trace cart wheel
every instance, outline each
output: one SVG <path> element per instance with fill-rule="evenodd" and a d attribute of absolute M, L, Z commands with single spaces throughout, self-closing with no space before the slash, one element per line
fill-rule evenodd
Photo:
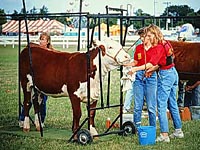
<path fill-rule="evenodd" d="M 93 139 L 89 131 L 90 130 L 84 129 L 82 129 L 78 131 L 77 135 L 78 139 L 78 143 L 82 144 L 83 145 L 90 144 L 93 140 Z"/>
<path fill-rule="evenodd" d="M 122 130 L 123 128 L 124 132 L 123 134 L 126 136 L 131 134 L 135 134 L 136 132 L 136 131 L 135 127 L 131 121 L 129 121 L 125 122 L 122 126 Z"/>

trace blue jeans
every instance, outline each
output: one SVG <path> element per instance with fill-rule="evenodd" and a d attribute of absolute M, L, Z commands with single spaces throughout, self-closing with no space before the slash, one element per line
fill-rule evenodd
<path fill-rule="evenodd" d="M 144 98 L 145 98 L 147 104 L 147 108 L 149 117 L 149 124 L 152 126 L 156 126 L 156 103 L 157 95 L 156 97 L 157 91 L 157 75 L 155 71 L 150 78 L 148 78 L 144 77 L 144 71 L 137 71 L 136 73 L 136 77 L 134 83 L 134 112 L 133 116 L 134 120 L 133 120 L 136 127 L 140 126 L 141 122 L 142 108 L 143 108 Z"/>
<path fill-rule="evenodd" d="M 200 106 L 200 85 L 198 85 L 194 90 L 194 100 L 192 104 L 194 105 L 192 106 Z"/>
<path fill-rule="evenodd" d="M 186 91 L 184 101 L 184 105 L 185 107 L 196 106 L 200 106 L 200 85 L 198 85 L 198 86 L 190 91 Z"/>
<path fill-rule="evenodd" d="M 184 87 L 184 83 L 180 81 L 178 83 L 178 100 L 177 98 L 178 107 L 183 107 L 184 105 L 184 94 L 185 96 L 184 91 L 185 93 Z"/>
<path fill-rule="evenodd" d="M 41 114 L 41 121 L 43 124 L 46 116 L 46 105 L 47 99 L 48 97 L 46 95 L 42 94 L 42 96 L 43 100 L 41 106 L 41 112 L 40 110 Z M 25 118 L 24 113 L 24 107 L 22 107 L 22 109 L 19 119 L 21 120 L 19 121 L 24 121 Z M 30 105 L 30 109 L 32 105 L 32 104 L 31 102 Z"/>
<path fill-rule="evenodd" d="M 158 116 L 160 124 L 160 129 L 161 133 L 168 132 L 169 132 L 168 122 L 167 113 L 167 108 L 168 108 L 171 114 L 175 130 L 176 129 L 180 129 L 182 126 L 181 120 L 180 118 L 179 111 L 176 99 L 176 94 L 178 86 L 178 74 L 174 66 L 172 68 L 165 70 L 161 70 L 159 71 L 158 84 L 158 98 L 157 102 L 158 112 Z"/>
<path fill-rule="evenodd" d="M 125 97 L 124 105 L 124 109 L 129 110 L 130 109 L 131 103 L 133 99 L 134 94 L 133 89 L 133 83 L 135 82 L 132 82 L 132 88 L 127 91 Z"/>

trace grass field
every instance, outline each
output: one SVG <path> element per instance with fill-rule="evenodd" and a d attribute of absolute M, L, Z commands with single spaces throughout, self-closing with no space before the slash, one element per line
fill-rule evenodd
<path fill-rule="evenodd" d="M 72 114 L 71 105 L 68 98 L 49 98 L 47 104 L 47 117 L 45 123 L 46 127 L 44 129 L 44 137 L 40 138 L 40 133 L 35 131 L 33 124 L 30 133 L 23 133 L 18 126 L 18 56 L 18 48 L 11 48 L 11 46 L 4 47 L 0 45 L 0 150 L 24 150 L 28 149 L 60 150 L 74 149 L 79 150 L 83 149 L 88 150 L 121 150 L 140 149 L 149 150 L 153 149 L 180 150 L 193 150 L 199 149 L 200 143 L 200 121 L 191 121 L 183 122 L 183 130 L 185 134 L 185 138 L 181 139 L 172 139 L 170 143 L 156 143 L 155 145 L 147 146 L 143 146 L 139 145 L 137 134 L 124 137 L 116 134 L 109 135 L 100 137 L 99 140 L 95 140 L 92 144 L 84 146 L 74 143 L 68 143 L 67 140 L 71 137 Z M 119 113 L 119 108 L 112 108 L 108 109 L 98 110 L 95 118 L 97 130 L 100 134 L 106 130 L 105 126 L 105 122 L 108 117 L 110 117 L 112 121 Z M 119 104 L 120 83 L 119 72 L 118 70 L 114 70 L 111 74 L 110 104 Z M 86 118 L 87 114 L 85 104 L 82 104 L 82 116 L 81 121 Z M 104 90 L 104 99 L 106 99 L 107 78 L 103 84 Z M 173 126 L 171 121 L 169 121 L 170 129 L 171 133 L 173 130 Z M 158 122 L 157 130 L 157 134 L 159 134 L 159 124 Z M 71 51 L 76 48 L 71 48 L 64 51 Z M 143 119 L 143 123 L 146 124 L 147 120 Z M 31 110 L 31 116 L 33 116 L 33 112 Z M 112 130 L 118 130 L 117 128 Z"/>

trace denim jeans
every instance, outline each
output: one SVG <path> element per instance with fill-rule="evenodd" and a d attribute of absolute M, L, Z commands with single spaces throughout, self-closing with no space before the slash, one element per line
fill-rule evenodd
<path fill-rule="evenodd" d="M 46 116 L 46 104 L 48 96 L 47 98 L 47 96 L 43 94 L 42 96 L 44 97 L 42 97 L 43 99 L 41 106 L 41 111 L 40 109 L 41 115 L 41 121 L 43 124 Z M 25 118 L 24 113 L 24 107 L 22 107 L 22 109 L 19 119 L 21 120 L 19 121 L 24 121 Z M 31 102 L 30 105 L 30 109 L 32 105 L 32 104 Z"/>
<path fill-rule="evenodd" d="M 200 106 L 200 85 L 198 85 L 198 86 L 190 91 L 186 91 L 184 101 L 184 105 L 185 107 L 196 106 Z"/>
<path fill-rule="evenodd" d="M 140 126 L 141 122 L 142 108 L 143 108 L 144 98 L 145 98 L 147 104 L 147 108 L 149 117 L 149 124 L 152 126 L 156 126 L 156 103 L 157 95 L 156 97 L 157 87 L 157 76 L 156 72 L 153 73 L 151 77 L 148 78 L 144 77 L 144 71 L 137 71 L 136 73 L 136 77 L 134 83 L 134 112 L 133 116 L 134 120 L 134 123 L 136 127 Z"/>
<path fill-rule="evenodd" d="M 133 89 L 133 83 L 135 82 L 132 82 L 132 88 L 127 91 L 125 97 L 124 105 L 124 109 L 129 110 L 130 109 L 131 103 L 133 99 L 134 94 Z"/>
<path fill-rule="evenodd" d="M 192 102 L 193 106 L 200 106 L 200 85 L 198 85 L 194 90 L 194 101 Z"/>
<path fill-rule="evenodd" d="M 178 100 L 177 98 L 178 107 L 183 107 L 184 105 L 184 96 L 185 94 L 184 95 L 185 90 L 184 89 L 185 85 L 184 87 L 184 82 L 179 81 L 178 84 Z"/>
<path fill-rule="evenodd" d="M 165 70 L 161 70 L 159 71 L 158 84 L 158 98 L 157 102 L 158 112 L 158 116 L 160 124 L 160 129 L 161 133 L 165 132 L 169 132 L 168 122 L 167 113 L 167 108 L 168 108 L 171 114 L 175 130 L 176 129 L 180 129 L 182 126 L 181 120 L 180 118 L 179 111 L 176 99 L 176 94 L 178 86 L 178 74 L 174 66 L 172 68 Z"/>

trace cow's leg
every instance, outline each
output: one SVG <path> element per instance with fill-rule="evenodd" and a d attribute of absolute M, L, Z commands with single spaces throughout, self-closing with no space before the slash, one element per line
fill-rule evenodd
<path fill-rule="evenodd" d="M 94 135 L 98 135 L 97 130 L 96 132 L 94 120 L 96 114 L 96 110 L 95 109 L 91 109 L 93 110 L 90 110 L 90 132 L 92 136 Z M 98 101 L 94 101 L 90 106 L 90 108 L 96 108 L 97 102 Z"/>
<path fill-rule="evenodd" d="M 73 120 L 72 131 L 74 132 L 79 128 L 79 124 L 81 116 L 81 112 L 80 99 L 79 99 L 75 96 L 70 96 L 71 106 L 72 104 L 73 116 Z M 75 138 L 76 140 L 76 137 Z"/>
<path fill-rule="evenodd" d="M 94 128 L 95 126 L 94 119 L 96 114 L 96 110 L 94 109 L 92 110 L 90 110 L 90 126 L 91 124 Z M 90 106 L 90 108 L 96 108 L 97 102 L 98 101 L 94 101 Z"/>
<path fill-rule="evenodd" d="M 35 126 L 37 131 L 41 131 L 40 130 L 39 116 L 40 118 L 39 114 L 39 109 L 40 111 L 39 107 L 40 109 L 39 103 L 41 102 L 41 98 L 39 93 L 36 91 L 35 90 L 33 97 L 33 103 L 35 115 L 35 122 L 34 120 Z"/>
<path fill-rule="evenodd" d="M 24 90 L 24 100 L 23 105 L 24 109 L 23 107 L 24 111 L 24 112 L 25 113 L 20 115 L 24 115 L 25 119 L 24 117 L 23 130 L 25 132 L 29 132 L 30 130 L 30 126 L 29 115 L 30 105 L 31 93 Z"/>

